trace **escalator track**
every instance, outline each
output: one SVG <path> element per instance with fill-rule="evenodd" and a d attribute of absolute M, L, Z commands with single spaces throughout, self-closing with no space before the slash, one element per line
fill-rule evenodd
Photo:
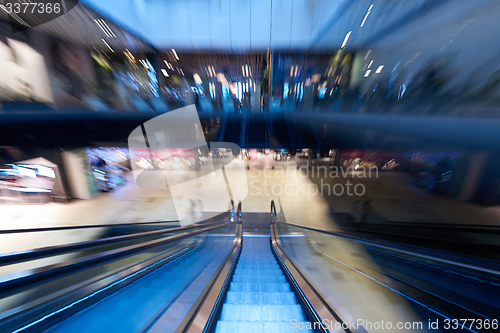
<path fill-rule="evenodd" d="M 123 268 L 117 267 L 108 274 L 97 266 L 91 269 L 100 274 L 86 284 L 82 280 L 80 289 L 66 292 L 64 284 L 71 280 L 67 276 L 57 277 L 57 271 L 48 275 L 47 279 L 53 286 L 60 282 L 62 290 L 52 299 L 48 299 L 23 308 L 16 315 L 4 317 L 0 322 L 0 330 L 14 332 L 217 332 L 297 332 L 325 332 L 329 331 L 321 324 L 323 318 L 335 323 L 340 319 L 280 249 L 276 228 L 269 220 L 269 214 L 246 214 L 242 224 L 241 203 L 236 214 L 232 213 L 230 222 L 185 232 L 178 236 L 173 237 L 180 246 L 152 256 L 141 257 L 143 252 L 137 252 L 138 263 Z M 32 283 L 25 292 L 38 292 L 35 287 L 42 288 L 45 282 Z M 115 260 L 111 254 L 106 264 L 113 267 Z M 146 251 L 153 251 L 157 246 L 153 244 Z M 341 330 L 355 333 L 364 331 Z M 100 260 L 106 262 L 106 257 Z"/>

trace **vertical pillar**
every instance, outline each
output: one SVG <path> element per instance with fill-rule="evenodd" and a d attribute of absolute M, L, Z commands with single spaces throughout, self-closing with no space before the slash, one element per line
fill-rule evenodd
<path fill-rule="evenodd" d="M 341 166 L 341 160 L 342 150 L 340 149 L 336 149 L 335 151 L 334 162 L 334 166 L 339 167 Z"/>
<path fill-rule="evenodd" d="M 474 199 L 476 192 L 479 187 L 482 178 L 482 174 L 484 173 L 489 156 L 488 152 L 483 151 L 470 155 L 469 163 L 466 168 L 465 175 L 461 189 L 459 197 L 459 201 L 469 201 Z"/>
<path fill-rule="evenodd" d="M 193 150 L 194 156 L 194 170 L 196 171 L 200 170 L 200 156 L 198 148 L 194 148 Z"/>
<path fill-rule="evenodd" d="M 273 85 L 273 72 L 274 68 L 273 63 L 273 53 L 271 49 L 269 50 L 268 59 L 268 88 L 267 95 L 268 93 L 267 100 L 267 112 L 270 112 L 271 108 L 272 98 L 273 88 L 272 83 Z"/>

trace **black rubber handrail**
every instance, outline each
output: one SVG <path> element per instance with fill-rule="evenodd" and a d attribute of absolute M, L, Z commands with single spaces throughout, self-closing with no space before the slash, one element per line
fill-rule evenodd
<path fill-rule="evenodd" d="M 100 246 L 107 245 L 132 240 L 137 240 L 158 235 L 166 234 L 176 232 L 197 228 L 218 224 L 224 224 L 224 221 L 217 221 L 200 224 L 195 224 L 183 227 L 170 228 L 166 229 L 149 231 L 145 232 L 110 237 L 87 241 L 77 243 L 46 247 L 0 254 L 0 266 L 4 266 L 37 259 L 69 253 L 70 252 L 86 250 Z"/>
<path fill-rule="evenodd" d="M 271 223 L 275 223 L 274 217 L 278 214 L 277 213 L 276 208 L 274 200 L 271 200 L 271 209 L 270 211 Z"/>
<path fill-rule="evenodd" d="M 376 226 L 392 226 L 412 228 L 419 228 L 424 227 L 428 228 L 445 230 L 454 229 L 466 231 L 480 232 L 484 231 L 489 232 L 500 233 L 500 225 L 491 225 L 463 224 L 453 224 L 438 222 L 412 222 L 394 221 L 389 219 L 385 217 L 379 212 L 372 208 L 368 207 L 367 216 L 370 217 L 370 215 L 381 222 L 364 222 L 366 221 L 357 222 L 357 225 Z M 352 204 L 360 204 L 361 201 L 357 201 Z"/>
<path fill-rule="evenodd" d="M 240 200 L 237 207 L 237 211 L 238 221 L 241 222 L 242 220 L 242 205 L 241 200 Z"/>
<path fill-rule="evenodd" d="M 144 222 L 127 223 L 115 224 L 88 225 L 72 226 L 50 227 L 44 228 L 38 228 L 16 229 L 0 230 L 0 234 L 26 233 L 33 232 L 46 232 L 68 230 L 86 229 L 95 228 L 104 228 L 119 227 L 130 226 L 147 225 L 151 225 L 169 223 L 180 222 L 177 220 L 173 220 L 171 221 L 166 221 Z"/>
<path fill-rule="evenodd" d="M 491 233 L 500 234 L 500 226 L 495 226 L 463 224 L 462 225 L 441 223 L 411 222 L 405 222 L 387 221 L 386 223 L 358 222 L 357 221 L 356 225 L 365 226 L 388 227 L 409 228 L 407 229 L 416 228 L 426 228 L 440 230 L 444 230 L 448 231 L 453 230 L 465 232 L 486 233 Z"/>
<path fill-rule="evenodd" d="M 298 225 L 287 222 L 280 222 L 282 223 L 291 226 L 304 229 L 321 233 L 354 241 L 365 245 L 377 247 L 396 252 L 414 252 L 413 255 L 438 261 L 445 261 L 454 265 L 485 272 L 496 275 L 500 274 L 498 271 L 493 271 L 488 267 L 484 267 L 464 262 L 459 262 L 454 259 L 450 259 L 437 256 L 420 253 L 415 249 L 411 247 L 398 245 L 379 241 L 370 240 L 359 237 L 346 234 L 339 232 L 328 231 L 320 229 Z M 485 266 L 489 266 L 494 265 L 496 269 L 499 264 L 492 262 L 485 262 Z M 479 262 L 479 259 L 474 259 L 474 261 Z"/>
<path fill-rule="evenodd" d="M 214 229 L 227 225 L 229 223 L 222 223 L 221 225 L 211 226 L 187 233 L 180 234 L 127 246 L 119 249 L 115 249 L 81 258 L 71 260 L 61 263 L 22 272 L 10 274 L 6 276 L 0 277 L 0 297 L 4 297 L 15 293 L 25 289 L 30 288 L 79 271 L 92 268 L 102 263 L 123 258 L 140 252 L 145 250 L 178 240 L 186 238 Z"/>

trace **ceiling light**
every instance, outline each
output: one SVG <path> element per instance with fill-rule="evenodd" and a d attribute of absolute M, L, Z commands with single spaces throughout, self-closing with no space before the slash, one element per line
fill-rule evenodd
<path fill-rule="evenodd" d="M 176 49 L 172 49 L 173 54 L 177 61 L 178 59 L 179 61 L 179 58 L 175 50 Z"/>
<path fill-rule="evenodd" d="M 368 11 L 365 16 L 362 22 L 360 27 L 363 27 L 368 16 L 369 16 L 370 12 L 371 11 Z"/>
<path fill-rule="evenodd" d="M 103 39 L 102 40 L 110 50 L 114 53 L 114 51 L 108 43 Z"/>
<path fill-rule="evenodd" d="M 94 20 L 96 23 L 106 35 L 108 38 L 112 37 L 116 37 L 116 36 L 103 19 L 94 19 Z"/>
<path fill-rule="evenodd" d="M 371 50 L 369 50 L 365 56 L 364 59 L 365 61 L 367 59 L 371 52 Z"/>
<path fill-rule="evenodd" d="M 349 31 L 346 35 L 343 42 L 341 46 L 341 48 L 344 48 L 347 43 L 348 40 L 350 36 L 352 31 Z"/>

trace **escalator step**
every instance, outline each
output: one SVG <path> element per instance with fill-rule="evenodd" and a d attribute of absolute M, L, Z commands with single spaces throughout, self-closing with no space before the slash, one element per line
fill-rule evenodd
<path fill-rule="evenodd" d="M 236 332 L 241 333 L 253 333 L 257 332 L 266 333 L 290 333 L 297 332 L 298 329 L 294 329 L 292 325 L 287 322 L 249 322 L 247 321 L 239 322 L 219 321 L 216 327 L 216 333 L 232 333 Z M 313 332 L 313 330 L 299 330 L 301 332 Z"/>
<path fill-rule="evenodd" d="M 244 292 L 290 292 L 291 290 L 289 283 L 270 283 L 266 284 L 254 283 L 246 283 L 232 282 L 229 287 L 229 291 Z"/>
<path fill-rule="evenodd" d="M 256 293 L 236 292 L 228 291 L 226 298 L 226 304 L 255 304 L 282 305 L 297 304 L 297 301 L 293 292 L 266 292 Z"/>
<path fill-rule="evenodd" d="M 292 319 L 296 319 L 298 321 L 306 321 L 301 307 L 299 304 L 285 305 L 270 305 L 248 304 L 224 304 L 222 310 L 220 321 L 247 321 L 270 322 L 288 322 Z"/>
<path fill-rule="evenodd" d="M 285 283 L 287 282 L 285 276 L 281 274 L 282 275 L 262 275 L 258 274 L 250 275 L 235 274 L 233 277 L 232 281 L 234 282 L 251 283 Z"/>
<path fill-rule="evenodd" d="M 245 269 L 262 270 L 268 269 L 279 268 L 279 267 L 276 263 L 270 264 L 265 264 L 247 263 L 242 263 L 237 266 L 237 268 Z"/>
<path fill-rule="evenodd" d="M 283 274 L 280 268 L 270 268 L 262 270 L 245 268 L 239 268 L 237 267 L 235 271 L 235 275 L 257 274 L 260 275 L 283 275 Z"/>

